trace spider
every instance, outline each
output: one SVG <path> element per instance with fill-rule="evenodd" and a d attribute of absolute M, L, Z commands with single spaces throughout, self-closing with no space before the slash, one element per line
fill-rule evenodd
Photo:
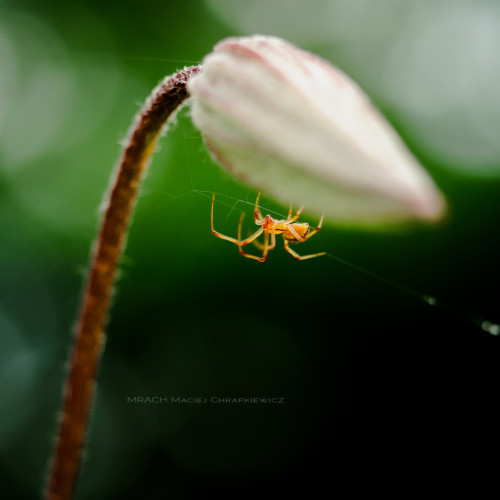
<path fill-rule="evenodd" d="M 317 227 L 311 231 L 308 223 L 304 222 L 295 222 L 299 217 L 302 211 L 302 206 L 292 217 L 292 205 L 290 208 L 287 219 L 283 220 L 274 219 L 269 215 L 262 217 L 259 206 L 260 191 L 255 202 L 254 215 L 255 223 L 260 227 L 257 231 L 247 238 L 242 241 L 241 234 L 243 220 L 245 213 L 241 214 L 238 227 L 238 238 L 233 238 L 222 234 L 214 230 L 214 210 L 215 194 L 213 192 L 211 212 L 211 228 L 212 234 L 222 239 L 232 242 L 238 246 L 240 254 L 263 263 L 266 259 L 269 251 L 274 249 L 276 244 L 276 235 L 282 233 L 283 237 L 285 250 L 298 260 L 304 260 L 321 256 L 327 252 L 304 255 L 300 255 L 290 248 L 289 243 L 300 243 L 306 241 L 320 230 L 323 220 L 322 216 Z M 244 252 L 242 247 L 252 242 L 257 243 L 256 239 L 264 232 L 264 244 L 257 244 L 262 250 L 262 256 L 258 256 Z"/>

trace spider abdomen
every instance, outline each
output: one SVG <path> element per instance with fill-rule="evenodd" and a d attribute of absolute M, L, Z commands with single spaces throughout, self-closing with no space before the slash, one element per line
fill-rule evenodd
<path fill-rule="evenodd" d="M 304 241 L 309 233 L 310 227 L 308 223 L 294 223 L 288 225 L 287 229 L 283 233 L 283 238 L 287 240 L 287 241 L 291 243 L 295 243 Z"/>

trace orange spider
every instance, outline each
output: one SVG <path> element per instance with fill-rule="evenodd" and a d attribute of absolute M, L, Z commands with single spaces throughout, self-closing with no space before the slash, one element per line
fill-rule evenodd
<path fill-rule="evenodd" d="M 311 231 L 308 223 L 302 222 L 295 222 L 299 217 L 302 211 L 303 207 L 301 207 L 292 218 L 292 205 L 290 208 L 288 216 L 286 220 L 278 220 L 273 218 L 269 215 L 262 217 L 258 204 L 260 196 L 260 192 L 257 196 L 254 211 L 255 224 L 261 226 L 254 234 L 243 240 L 241 238 L 241 232 L 244 215 L 244 212 L 241 214 L 238 227 L 238 238 L 233 238 L 222 234 L 214 230 L 214 212 L 215 192 L 212 199 L 211 218 L 211 226 L 212 234 L 220 238 L 234 243 L 238 245 L 240 254 L 263 263 L 266 259 L 269 251 L 275 248 L 277 234 L 282 234 L 283 236 L 285 250 L 298 260 L 304 260 L 324 255 L 327 252 L 322 252 L 301 256 L 289 247 L 289 243 L 300 243 L 306 241 L 320 230 L 323 220 L 322 216 L 317 227 Z M 259 245 L 263 251 L 261 257 L 244 252 L 242 247 L 256 240 L 264 232 L 264 241 L 263 245 Z"/>

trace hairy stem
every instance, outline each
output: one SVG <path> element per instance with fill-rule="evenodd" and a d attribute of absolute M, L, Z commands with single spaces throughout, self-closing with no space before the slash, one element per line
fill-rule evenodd
<path fill-rule="evenodd" d="M 63 407 L 46 495 L 46 500 L 68 500 L 73 497 L 83 449 L 91 405 L 94 392 L 96 372 L 104 341 L 104 329 L 108 313 L 117 268 L 126 238 L 127 230 L 139 188 L 157 139 L 167 121 L 189 95 L 185 85 L 193 74 L 199 71 L 201 67 L 189 67 L 164 80 L 153 92 L 136 118 L 128 137 L 115 175 L 105 202 L 105 212 L 95 241 L 85 290 L 83 296 L 65 390 Z"/>

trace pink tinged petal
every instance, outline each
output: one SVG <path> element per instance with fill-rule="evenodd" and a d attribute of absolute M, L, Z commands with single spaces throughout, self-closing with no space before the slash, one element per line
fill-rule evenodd
<path fill-rule="evenodd" d="M 261 36 L 230 38 L 219 43 L 205 59 L 202 71 L 187 84 L 192 96 L 192 118 L 216 160 L 241 179 L 287 204 L 303 205 L 332 219 L 362 222 L 419 218 L 434 220 L 443 215 L 445 203 L 430 177 L 408 150 L 395 131 L 356 84 L 342 72 L 325 61 L 278 38 Z"/>

